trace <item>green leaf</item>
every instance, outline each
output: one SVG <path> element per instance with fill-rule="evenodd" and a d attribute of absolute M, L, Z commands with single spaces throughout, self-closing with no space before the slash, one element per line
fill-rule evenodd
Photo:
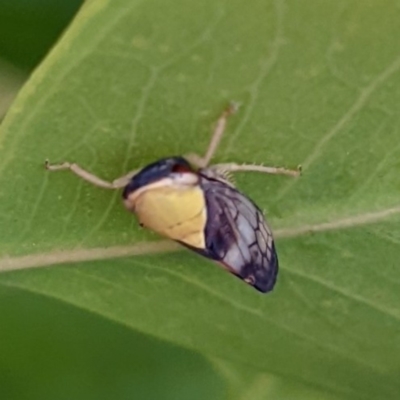
<path fill-rule="evenodd" d="M 0 250 L 1 284 L 51 296 L 106 317 L 134 329 L 239 366 L 247 365 L 262 376 L 267 372 L 290 382 L 296 381 L 339 398 L 364 399 L 397 399 L 400 388 L 397 375 L 400 368 L 400 274 L 398 268 L 400 232 L 400 148 L 398 144 L 399 116 L 396 106 L 400 99 L 399 9 L 391 2 L 377 0 L 325 2 L 242 1 L 162 1 L 94 0 L 87 2 L 66 34 L 25 86 L 2 125 L 0 141 L 0 224 L 4 232 Z M 242 102 L 242 109 L 231 120 L 215 161 L 255 162 L 292 167 L 302 163 L 305 174 L 299 179 L 243 174 L 236 179 L 239 187 L 265 209 L 276 234 L 281 269 L 276 291 L 263 296 L 203 258 L 159 240 L 156 235 L 138 229 L 135 220 L 121 207 L 120 194 L 95 188 L 67 173 L 49 173 L 43 170 L 42 161 L 74 161 L 108 180 L 166 155 L 205 151 L 213 122 L 230 99 Z"/>

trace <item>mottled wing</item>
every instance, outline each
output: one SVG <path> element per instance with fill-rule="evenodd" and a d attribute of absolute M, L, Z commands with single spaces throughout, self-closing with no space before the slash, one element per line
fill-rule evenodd
<path fill-rule="evenodd" d="M 261 211 L 251 200 L 223 180 L 213 179 L 203 176 L 200 183 L 204 191 L 207 210 L 207 221 L 205 230 L 206 250 L 203 254 L 220 262 L 234 274 L 263 293 L 272 290 L 275 283 L 278 270 L 278 260 L 271 231 L 267 224 Z"/>

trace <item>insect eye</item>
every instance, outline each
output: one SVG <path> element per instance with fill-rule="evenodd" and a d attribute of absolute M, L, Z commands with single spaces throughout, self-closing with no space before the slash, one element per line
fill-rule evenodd
<path fill-rule="evenodd" d="M 172 167 L 171 171 L 174 173 L 177 173 L 192 172 L 188 166 L 180 164 L 176 164 Z"/>
<path fill-rule="evenodd" d="M 199 179 L 197 174 L 188 166 L 184 164 L 180 164 L 178 163 L 174 165 L 173 165 L 171 169 L 171 173 L 170 178 L 172 178 L 175 183 L 176 184 L 182 186 L 192 186 L 197 184 Z"/>

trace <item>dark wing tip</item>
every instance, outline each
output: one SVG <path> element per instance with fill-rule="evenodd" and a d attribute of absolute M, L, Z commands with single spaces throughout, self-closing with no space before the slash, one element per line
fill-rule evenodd
<path fill-rule="evenodd" d="M 257 265 L 253 263 L 244 266 L 240 274 L 240 277 L 249 284 L 262 293 L 266 293 L 270 291 L 274 288 L 277 278 L 278 271 L 279 267 L 278 259 L 276 251 L 274 244 L 272 244 L 271 255 L 270 260 L 263 256 L 263 261 L 262 265 Z"/>

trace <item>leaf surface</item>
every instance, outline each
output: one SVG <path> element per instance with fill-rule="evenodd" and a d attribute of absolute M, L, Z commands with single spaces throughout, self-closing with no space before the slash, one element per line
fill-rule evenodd
<path fill-rule="evenodd" d="M 377 399 L 398 397 L 400 361 L 400 275 L 398 267 L 400 234 L 400 148 L 398 144 L 399 116 L 396 107 L 400 99 L 399 10 L 390 1 L 286 2 L 216 2 L 108 1 L 87 1 L 69 30 L 25 86 L 2 124 L 0 140 L 0 223 L 3 233 L 0 249 L 1 284 L 51 296 L 119 322 L 131 328 L 227 361 L 303 383 L 343 398 Z M 120 194 L 95 188 L 67 173 L 51 174 L 43 170 L 42 161 L 73 161 L 109 180 L 164 156 L 205 151 L 213 122 L 230 99 L 242 102 L 242 109 L 231 120 L 215 161 L 255 162 L 292 167 L 302 163 L 305 174 L 299 179 L 243 174 L 237 177 L 238 186 L 265 210 L 276 235 L 281 267 L 278 285 L 273 293 L 264 297 L 204 259 L 165 243 L 153 234 L 138 229 L 135 219 L 121 207 Z"/>

